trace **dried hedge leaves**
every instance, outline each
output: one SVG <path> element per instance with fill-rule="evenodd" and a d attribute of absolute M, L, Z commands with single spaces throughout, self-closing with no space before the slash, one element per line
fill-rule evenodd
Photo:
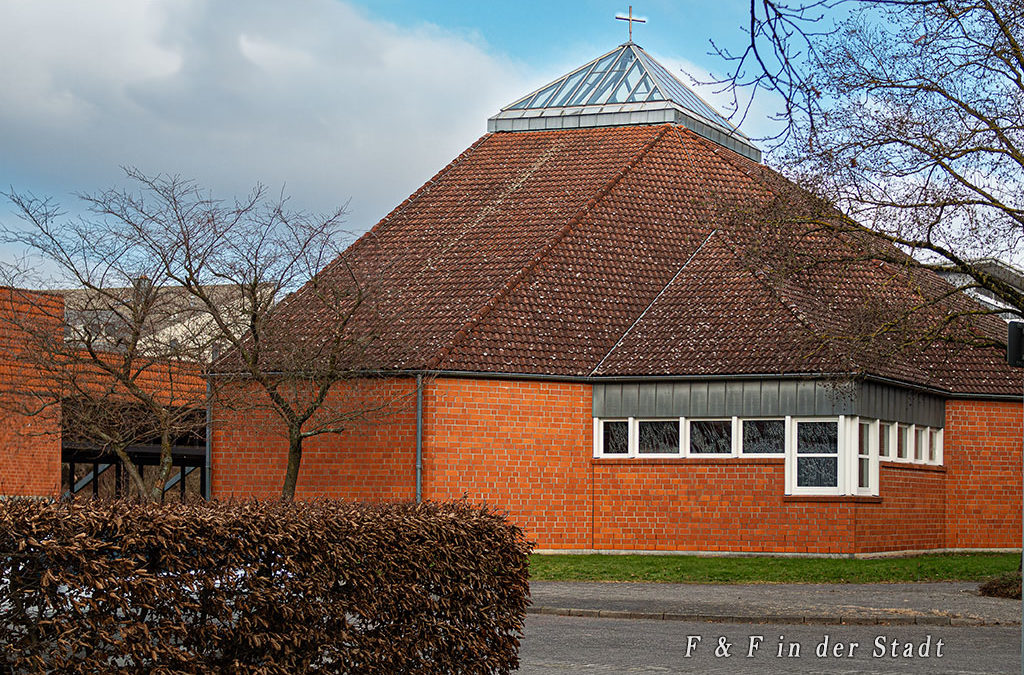
<path fill-rule="evenodd" d="M 330 501 L 284 503 L 266 502 L 155 505 L 121 501 L 49 502 L 11 498 L 0 503 L 0 672 L 9 673 L 508 673 L 518 665 L 518 649 L 528 598 L 528 544 L 521 530 L 490 510 L 464 504 L 358 504 Z"/>

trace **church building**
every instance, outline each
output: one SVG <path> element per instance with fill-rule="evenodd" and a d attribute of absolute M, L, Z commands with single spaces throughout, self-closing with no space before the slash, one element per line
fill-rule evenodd
<path fill-rule="evenodd" d="M 991 343 L 1005 337 L 1005 324 L 996 316 L 978 316 L 972 299 L 951 293 L 949 283 L 863 229 L 834 224 L 815 200 L 762 163 L 756 145 L 632 40 L 506 106 L 488 121 L 487 132 L 350 247 L 326 275 L 352 270 L 372 281 L 384 329 L 374 347 L 374 375 L 367 384 L 409 402 L 384 418 L 353 422 L 345 432 L 308 439 L 296 496 L 376 500 L 417 499 L 482 501 L 508 513 L 540 550 L 798 553 L 843 555 L 930 550 L 1015 548 L 1021 546 L 1021 379 Z M 214 498 L 279 495 L 288 440 L 257 414 L 213 410 L 212 487 Z M 318 331 L 310 290 L 303 288 L 283 306 L 309 336 Z"/>

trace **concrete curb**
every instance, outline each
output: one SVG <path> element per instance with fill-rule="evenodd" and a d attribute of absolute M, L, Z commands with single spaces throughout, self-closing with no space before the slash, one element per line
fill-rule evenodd
<path fill-rule="evenodd" d="M 918 625 L 941 626 L 1019 626 L 1021 621 L 995 621 L 971 617 L 955 617 L 933 615 L 911 616 L 877 614 L 868 616 L 820 615 L 755 615 L 747 616 L 648 612 L 625 610 L 608 610 L 531 606 L 527 608 L 527 614 L 534 614 L 614 619 L 655 620 L 718 623 L 797 624 L 824 625 Z"/>

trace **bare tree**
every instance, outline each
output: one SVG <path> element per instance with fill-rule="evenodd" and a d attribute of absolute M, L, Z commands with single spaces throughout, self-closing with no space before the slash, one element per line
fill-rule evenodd
<path fill-rule="evenodd" d="M 63 442 L 92 449 L 99 455 L 111 453 L 119 457 L 138 496 L 159 501 L 172 469 L 172 447 L 177 437 L 196 432 L 203 424 L 204 380 L 196 349 L 185 341 L 164 339 L 159 328 L 174 320 L 179 310 L 167 292 L 167 278 L 101 222 L 64 219 L 49 201 L 12 193 L 11 198 L 24 222 L 23 227 L 5 227 L 4 239 L 26 246 L 31 257 L 2 267 L 2 282 L 13 287 L 1 297 L 0 320 L 19 337 L 19 347 L 12 355 L 30 377 L 16 378 L 0 397 L 2 403 L 22 415 L 59 414 Z M 159 444 L 158 469 L 146 478 L 128 453 L 129 446 L 155 443 Z M 76 288 L 71 292 L 45 293 L 17 290 L 17 286 L 37 288 Z M 38 269 L 50 270 L 52 277 L 41 276 Z"/>
<path fill-rule="evenodd" d="M 738 52 L 715 46 L 731 69 L 723 81 L 736 86 L 736 109 L 745 113 L 752 98 L 767 90 L 784 100 L 784 130 L 769 142 L 785 173 L 827 200 L 844 217 L 830 219 L 849 230 L 861 222 L 927 263 L 949 267 L 970 279 L 965 287 L 986 289 L 1012 311 L 1024 317 L 1024 294 L 975 261 L 995 257 L 1019 264 L 1024 236 L 1024 35 L 1024 3 L 1019 0 L 826 0 L 798 3 L 770 0 L 751 0 L 746 46 Z"/>
<path fill-rule="evenodd" d="M 243 200 L 224 202 L 208 196 L 192 181 L 128 171 L 139 190 L 112 190 L 88 198 L 93 212 L 140 252 L 140 256 L 157 269 L 159 276 L 186 293 L 204 320 L 195 332 L 216 349 L 211 382 L 219 406 L 237 411 L 267 409 L 281 422 L 288 441 L 287 467 L 282 486 L 283 499 L 294 498 L 305 440 L 318 435 L 344 431 L 352 422 L 383 414 L 402 402 L 359 391 L 359 383 L 370 377 L 378 364 L 373 350 L 382 334 L 373 269 L 350 267 L 341 252 L 343 209 L 325 215 L 290 211 L 285 197 L 272 197 L 259 185 Z"/>

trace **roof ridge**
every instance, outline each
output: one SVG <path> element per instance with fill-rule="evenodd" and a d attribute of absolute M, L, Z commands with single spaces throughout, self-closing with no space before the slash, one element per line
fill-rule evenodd
<path fill-rule="evenodd" d="M 481 145 L 494 134 L 489 132 L 479 138 L 455 158 L 437 172 L 408 197 L 389 212 L 370 228 L 347 247 L 344 253 L 336 258 L 326 267 L 324 271 L 331 267 L 345 255 L 348 251 L 357 247 L 366 239 L 376 237 L 378 229 L 382 228 L 426 194 L 447 173 L 461 163 Z"/>
<path fill-rule="evenodd" d="M 660 70 L 684 87 L 685 91 L 690 94 L 720 119 L 712 119 L 700 111 L 692 110 L 693 113 L 698 114 L 717 124 L 721 121 L 726 123 L 725 127 L 736 135 L 749 140 L 743 132 L 724 115 L 697 93 L 694 89 L 683 82 L 638 44 L 632 43 L 635 53 L 640 53 L 651 62 L 651 67 L 645 67 L 645 71 L 654 79 L 657 86 L 664 93 L 666 88 L 663 81 L 659 80 L 660 73 L 655 71 Z"/>
<path fill-rule="evenodd" d="M 818 325 L 783 291 L 776 285 L 769 281 L 766 274 L 761 270 L 757 269 L 750 263 L 748 258 L 740 253 L 739 246 L 727 232 L 723 232 L 724 244 L 729 250 L 731 257 L 736 260 L 753 279 L 757 283 L 779 302 L 797 321 L 815 336 L 822 339 L 822 348 L 826 348 L 841 358 L 850 361 L 849 356 L 839 352 L 827 337 L 827 331 L 822 331 Z"/>
<path fill-rule="evenodd" d="M 678 278 L 711 239 L 719 230 L 719 228 L 714 228 L 694 251 L 683 263 L 672 277 L 655 296 L 647 306 L 636 318 L 632 323 L 622 334 L 616 342 L 593 368 L 588 376 L 594 376 L 603 363 L 610 357 L 632 331 L 643 319 L 656 302 L 661 298 L 668 289 Z"/>
<path fill-rule="evenodd" d="M 770 191 L 775 194 L 763 178 L 754 175 L 748 166 L 742 166 L 743 162 L 737 160 L 740 158 L 766 170 L 773 171 L 763 163 L 753 161 L 734 150 L 704 137 L 688 127 L 681 125 L 676 125 L 676 131 L 681 134 L 681 130 L 684 130 L 693 136 L 693 138 L 708 148 L 712 153 L 728 162 L 733 168 L 747 176 L 751 180 L 757 182 Z M 719 153 L 722 148 L 728 152 Z"/>
<path fill-rule="evenodd" d="M 764 278 L 764 274 L 750 265 L 746 257 L 740 254 L 738 246 L 729 232 L 723 232 L 726 244 L 732 257 L 745 267 L 752 277 L 778 299 L 794 316 L 798 321 L 810 330 L 818 332 L 812 323 L 796 305 L 793 301 L 783 296 L 782 292 Z M 750 181 L 766 190 L 769 194 L 775 197 L 779 196 L 776 190 L 761 176 L 750 170 L 750 166 L 743 166 L 743 161 L 736 159 L 742 156 L 726 148 L 727 152 L 719 153 L 720 146 L 683 127 L 697 142 L 702 144 L 713 153 L 726 161 L 735 169 L 747 177 Z M 676 131 L 681 140 L 682 130 L 677 126 Z M 762 163 L 755 166 L 767 169 Z"/>
<path fill-rule="evenodd" d="M 521 268 L 515 272 L 511 276 L 492 298 L 476 311 L 454 335 L 447 346 L 440 350 L 430 365 L 437 368 L 469 334 L 473 331 L 498 303 L 510 294 L 529 273 L 581 222 L 584 216 L 606 197 L 623 178 L 645 158 L 650 151 L 668 132 L 672 125 L 662 125 L 658 133 L 640 149 L 632 159 L 621 169 L 589 200 L 559 230 L 552 239 Z"/>
<path fill-rule="evenodd" d="M 590 376 L 594 376 L 600 367 L 614 352 L 659 299 L 678 278 L 681 274 L 721 227 L 715 225 L 711 231 L 694 251 L 683 263 L 673 276 L 648 305 L 626 330 L 590 372 Z M 695 132 L 679 125 L 671 125 L 675 139 L 679 144 L 682 151 L 689 157 L 693 151 L 688 146 L 689 138 L 684 138 L 681 132 L 683 128 L 705 147 L 710 147 L 713 152 L 717 149 L 717 145 L 705 139 Z M 735 251 L 730 249 L 730 254 L 735 258 Z"/>
<path fill-rule="evenodd" d="M 460 231 L 438 248 L 437 252 L 429 256 L 417 272 L 411 276 L 411 280 L 419 279 L 425 270 L 431 266 L 435 260 L 439 258 L 452 249 L 467 236 L 474 227 L 482 222 L 501 205 L 521 189 L 523 185 L 535 175 L 539 169 L 543 166 L 553 157 L 561 152 L 567 142 L 564 137 L 556 137 L 555 141 L 527 168 L 523 171 L 507 186 L 500 191 L 492 202 L 487 205 L 471 220 L 459 229 Z"/>

